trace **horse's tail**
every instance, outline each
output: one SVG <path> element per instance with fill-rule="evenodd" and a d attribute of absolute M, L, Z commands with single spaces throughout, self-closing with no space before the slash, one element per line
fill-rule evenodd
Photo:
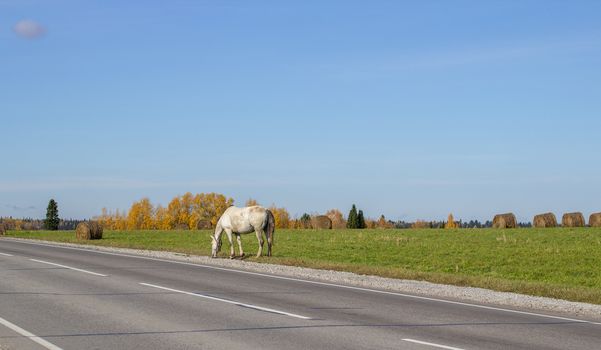
<path fill-rule="evenodd" d="M 267 221 L 264 229 L 266 234 L 268 246 L 268 256 L 271 256 L 271 248 L 273 244 L 274 240 L 275 226 L 275 219 L 273 214 L 270 210 L 266 209 L 267 217 Z"/>

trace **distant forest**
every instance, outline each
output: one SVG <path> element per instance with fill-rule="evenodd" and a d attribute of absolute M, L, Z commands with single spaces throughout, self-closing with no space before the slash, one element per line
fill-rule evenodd
<path fill-rule="evenodd" d="M 110 210 L 103 208 L 101 215 L 91 218 L 108 230 L 166 230 L 209 229 L 215 227 L 220 217 L 227 208 L 234 204 L 234 199 L 219 193 L 203 193 L 193 194 L 188 192 L 183 195 L 178 195 L 173 198 L 166 207 L 151 203 L 147 197 L 133 203 L 128 211 Z M 273 214 L 276 228 L 281 229 L 307 229 L 314 228 L 313 221 L 324 217 L 330 221 L 329 228 L 338 229 L 371 229 L 375 228 L 388 229 L 394 228 L 398 229 L 481 228 L 489 228 L 493 226 L 493 222 L 489 220 L 483 223 L 477 220 L 463 221 L 455 221 L 451 213 L 446 220 L 436 221 L 418 220 L 414 222 L 387 220 L 383 214 L 378 219 L 366 218 L 361 210 L 354 203 L 347 217 L 338 209 L 330 209 L 324 215 L 304 213 L 300 218 L 296 217 L 292 218 L 285 207 L 276 207 L 273 203 L 269 208 Z M 46 220 L 29 218 L 0 217 L 0 230 L 42 230 L 51 218 L 53 225 L 48 229 L 59 230 L 75 230 L 78 224 L 88 220 L 74 219 L 59 219 L 58 214 L 58 205 L 52 198 L 48 205 Z M 247 199 L 245 206 L 260 205 L 255 199 Z M 517 223 L 517 227 L 532 227 L 531 222 Z"/>
<path fill-rule="evenodd" d="M 44 230 L 44 219 L 0 217 L 0 224 L 4 226 L 5 230 Z M 445 221 L 420 221 L 412 222 L 387 220 L 387 228 L 405 229 L 416 228 L 444 228 L 446 223 Z M 459 228 L 492 228 L 492 221 L 487 221 L 483 223 L 477 220 L 471 220 L 468 222 L 462 222 L 461 220 L 457 222 Z M 76 219 L 61 219 L 59 225 L 59 230 L 74 230 L 78 224 L 88 220 Z M 529 222 L 525 223 L 518 223 L 519 227 L 523 228 L 532 227 L 532 223 Z"/>
<path fill-rule="evenodd" d="M 22 218 L 4 217 L 0 217 L 0 223 L 4 228 L 6 230 L 40 230 L 44 229 L 44 219 Z M 60 219 L 58 230 L 75 230 L 76 226 L 80 223 L 87 220 L 73 219 Z"/>

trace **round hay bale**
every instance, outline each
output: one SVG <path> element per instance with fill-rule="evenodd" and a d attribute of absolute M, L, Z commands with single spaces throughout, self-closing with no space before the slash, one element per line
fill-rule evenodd
<path fill-rule="evenodd" d="M 594 227 L 601 227 L 601 212 L 599 213 L 594 213 L 590 215 L 589 220 L 589 226 Z"/>
<path fill-rule="evenodd" d="M 583 227 L 585 224 L 585 222 L 583 214 L 579 212 L 575 212 L 573 213 L 567 213 L 563 215 L 562 220 L 562 226 L 565 227 Z"/>
<path fill-rule="evenodd" d="M 504 214 L 498 214 L 494 216 L 493 221 L 493 228 L 498 228 L 502 229 L 509 228 L 517 228 L 517 221 L 515 215 L 512 213 L 508 213 Z"/>
<path fill-rule="evenodd" d="M 203 230 L 212 229 L 212 225 L 210 220 L 199 220 L 197 224 L 197 229 L 199 230 Z"/>
<path fill-rule="evenodd" d="M 98 223 L 94 221 L 88 222 L 82 222 L 77 225 L 76 230 L 76 238 L 80 240 L 91 240 L 102 239 L 103 231 L 102 226 L 98 224 Z"/>
<path fill-rule="evenodd" d="M 552 213 L 545 213 L 543 214 L 535 215 L 533 221 L 533 226 L 537 228 L 543 228 L 556 227 L 557 225 L 557 221 L 555 215 Z"/>
<path fill-rule="evenodd" d="M 317 230 L 324 229 L 328 229 L 326 230 L 332 229 L 332 221 L 328 216 L 322 215 L 318 215 L 320 216 L 316 216 L 311 219 L 311 224 L 313 229 L 319 229 Z"/>

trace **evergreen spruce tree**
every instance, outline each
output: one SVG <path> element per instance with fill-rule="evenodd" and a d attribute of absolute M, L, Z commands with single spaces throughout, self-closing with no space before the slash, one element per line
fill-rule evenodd
<path fill-rule="evenodd" d="M 364 217 L 363 211 L 361 210 L 358 211 L 357 220 L 357 228 L 361 229 L 365 229 L 367 226 Z"/>
<path fill-rule="evenodd" d="M 49 203 L 48 204 L 46 218 L 44 221 L 44 228 L 48 230 L 58 230 L 60 220 L 58 214 L 58 207 L 57 203 L 54 199 L 50 199 Z"/>
<path fill-rule="evenodd" d="M 347 228 L 351 229 L 355 229 L 358 228 L 358 217 L 357 210 L 355 204 L 353 204 L 348 216 L 347 223 Z"/>

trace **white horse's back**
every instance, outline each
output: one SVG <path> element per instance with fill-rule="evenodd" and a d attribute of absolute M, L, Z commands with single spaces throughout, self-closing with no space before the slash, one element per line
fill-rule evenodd
<path fill-rule="evenodd" d="M 242 234 L 246 234 L 255 231 L 255 227 L 265 227 L 267 217 L 266 213 L 268 209 L 258 206 L 254 206 L 239 208 L 240 207 L 231 206 L 224 212 L 219 221 L 223 229 L 231 229 L 233 233 Z"/>

